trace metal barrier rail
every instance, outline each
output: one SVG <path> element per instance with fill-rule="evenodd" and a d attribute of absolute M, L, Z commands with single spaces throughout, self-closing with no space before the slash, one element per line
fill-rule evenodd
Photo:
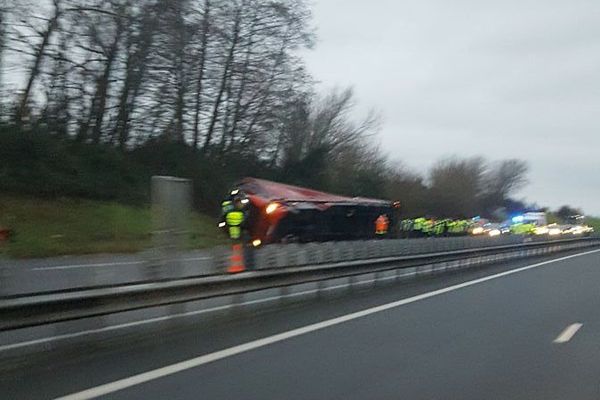
<path fill-rule="evenodd" d="M 355 245 L 353 249 L 327 244 L 306 247 L 317 251 L 321 249 L 323 254 L 317 257 L 307 255 L 308 262 L 282 267 L 279 263 L 262 265 L 257 271 L 235 275 L 197 278 L 56 293 L 14 298 L 0 301 L 0 331 L 103 315 L 120 312 L 256 291 L 313 282 L 424 265 L 438 264 L 460 266 L 464 260 L 475 260 L 472 264 L 514 257 L 545 254 L 551 251 L 558 251 L 600 245 L 600 238 L 580 238 L 549 241 L 532 241 L 525 243 L 496 245 L 453 250 L 452 242 L 448 242 L 449 251 L 430 252 L 426 254 L 408 254 L 396 255 L 401 249 L 392 241 L 382 241 L 378 243 L 365 242 L 360 249 Z M 428 242 L 423 244 L 423 250 L 430 249 Z M 357 259 L 348 260 L 349 256 Z"/>
<path fill-rule="evenodd" d="M 255 261 L 258 269 L 268 269 L 307 265 L 316 265 L 336 261 L 346 261 L 420 254 L 427 254 L 459 250 L 535 242 L 548 242 L 546 237 L 526 237 L 515 235 L 505 235 L 507 236 L 491 237 L 486 236 L 466 237 L 429 238 L 356 241 L 346 241 L 319 243 L 297 244 L 272 244 L 256 250 Z"/>
<path fill-rule="evenodd" d="M 231 254 L 231 246 L 222 246 L 200 252 L 174 252 L 167 255 L 150 249 L 135 256 L 128 256 L 124 262 L 109 259 L 92 261 L 88 268 L 85 260 L 75 260 L 73 268 L 69 265 L 64 268 L 54 268 L 38 262 L 38 268 L 28 268 L 20 261 L 13 266 L 9 261 L 0 262 L 0 300 L 19 297 L 103 288 L 117 287 L 128 285 L 223 275 L 229 265 L 228 261 Z M 259 270 L 317 265 L 336 262 L 443 252 L 456 250 L 521 243 L 525 240 L 531 241 L 548 240 L 543 237 L 528 237 L 507 235 L 496 237 L 465 237 L 374 240 L 280 245 L 276 244 L 264 246 L 255 250 L 255 268 Z"/>

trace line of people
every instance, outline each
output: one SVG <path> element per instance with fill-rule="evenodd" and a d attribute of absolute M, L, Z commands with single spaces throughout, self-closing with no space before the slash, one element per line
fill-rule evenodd
<path fill-rule="evenodd" d="M 400 221 L 399 232 L 400 236 L 405 237 L 418 237 L 441 236 L 457 236 L 469 234 L 475 224 L 470 220 L 461 219 L 457 220 L 449 219 L 436 219 L 421 217 L 413 219 L 405 219 Z"/>

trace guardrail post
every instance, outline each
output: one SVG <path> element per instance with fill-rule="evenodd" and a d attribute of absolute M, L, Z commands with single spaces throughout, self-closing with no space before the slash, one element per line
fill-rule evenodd
<path fill-rule="evenodd" d="M 12 275 L 13 275 L 10 267 L 0 264 L 0 297 L 4 296 L 9 295 L 11 291 Z"/>
<path fill-rule="evenodd" d="M 321 251 L 318 244 L 314 243 L 309 243 L 305 245 L 306 256 L 307 258 L 307 264 L 312 265 L 316 265 L 322 263 L 322 256 Z"/>
<path fill-rule="evenodd" d="M 287 248 L 287 246 L 281 245 L 277 245 L 275 249 L 276 254 L 275 252 L 276 264 L 277 268 L 280 268 L 295 265 L 292 263 L 290 263 L 290 249 Z"/>
<path fill-rule="evenodd" d="M 399 256 L 408 254 L 409 239 L 399 239 L 395 241 L 393 253 L 394 256 Z"/>
<path fill-rule="evenodd" d="M 286 261 L 283 266 L 298 266 L 300 265 L 299 254 L 299 245 L 293 243 L 291 244 L 286 245 L 285 249 L 283 252 L 284 258 L 285 256 Z"/>
<path fill-rule="evenodd" d="M 361 260 L 367 258 L 367 253 L 365 244 L 357 241 L 353 241 L 355 242 L 352 242 L 353 250 L 353 259 L 357 260 Z"/>
<path fill-rule="evenodd" d="M 392 257 L 394 254 L 393 250 L 394 248 L 394 240 L 387 240 L 382 243 L 382 256 L 385 257 Z"/>
<path fill-rule="evenodd" d="M 266 268 L 275 268 L 279 265 L 277 264 L 278 258 L 277 249 L 276 245 L 269 245 L 264 248 L 266 255 Z"/>
<path fill-rule="evenodd" d="M 377 241 L 370 240 L 365 243 L 366 245 L 366 258 L 377 258 L 379 255 L 379 245 L 378 241 Z"/>
<path fill-rule="evenodd" d="M 327 242 L 325 243 L 324 243 L 320 246 L 321 248 L 323 260 L 324 263 L 331 263 L 336 261 L 335 257 L 334 244 L 335 243 Z"/>

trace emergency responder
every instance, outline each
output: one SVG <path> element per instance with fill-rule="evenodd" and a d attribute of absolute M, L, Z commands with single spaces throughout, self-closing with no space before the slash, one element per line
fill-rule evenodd
<path fill-rule="evenodd" d="M 381 238 L 387 234 L 389 226 L 389 220 L 386 214 L 382 214 L 376 219 L 375 224 L 375 231 L 376 237 Z"/>
<path fill-rule="evenodd" d="M 222 208 L 227 211 L 225 211 L 225 221 L 228 228 L 228 232 L 230 239 L 235 240 L 240 240 L 242 236 L 242 232 L 243 226 L 242 226 L 246 219 L 246 215 L 243 200 L 240 196 L 236 196 L 232 201 L 227 201 L 222 204 L 226 205 Z M 232 203 L 230 204 L 225 204 L 226 203 Z"/>
<path fill-rule="evenodd" d="M 433 228 L 433 232 L 435 236 L 443 236 L 446 230 L 446 226 L 447 220 L 443 219 L 435 221 Z"/>
<path fill-rule="evenodd" d="M 250 237 L 247 229 L 250 214 L 248 208 L 249 200 L 243 193 L 237 192 L 231 200 L 222 203 L 223 210 L 226 211 L 225 217 L 225 221 L 230 239 L 239 245 L 243 246 L 243 250 L 245 265 L 245 269 L 249 270 L 253 269 L 254 263 L 254 248 L 250 241 Z"/>
<path fill-rule="evenodd" d="M 428 236 L 432 234 L 433 232 L 434 220 L 430 219 L 426 219 L 423 223 L 422 227 L 422 231 L 424 235 Z"/>
<path fill-rule="evenodd" d="M 446 224 L 446 230 L 449 236 L 450 235 L 455 235 L 457 232 L 457 221 L 452 220 L 448 220 Z"/>
<path fill-rule="evenodd" d="M 410 237 L 410 233 L 413 229 L 413 220 L 409 219 L 405 219 L 401 221 L 401 223 L 402 237 L 406 238 Z"/>
<path fill-rule="evenodd" d="M 230 211 L 234 211 L 235 208 L 232 200 L 224 200 L 221 204 L 221 221 L 218 225 L 219 227 L 223 229 L 227 229 L 226 216 Z"/>
<path fill-rule="evenodd" d="M 235 208 L 232 200 L 226 200 L 222 202 L 221 205 L 222 216 L 225 217 L 225 215 L 229 212 L 234 210 Z"/>
<path fill-rule="evenodd" d="M 423 234 L 423 227 L 425 222 L 426 222 L 425 218 L 421 217 L 419 217 L 414 220 L 412 229 L 415 234 L 414 235 L 415 237 L 422 236 Z"/>

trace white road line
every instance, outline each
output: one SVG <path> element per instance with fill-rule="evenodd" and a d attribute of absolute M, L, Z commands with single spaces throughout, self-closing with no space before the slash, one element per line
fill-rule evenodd
<path fill-rule="evenodd" d="M 56 270 L 75 269 L 79 268 L 102 267 L 110 266 L 127 265 L 133 265 L 144 264 L 144 261 L 132 261 L 128 262 L 118 262 L 102 263 L 82 264 L 64 265 L 41 267 L 37 267 L 30 269 L 37 271 Z M 175 259 L 175 261 L 192 261 L 207 260 L 212 257 L 195 257 L 192 258 Z"/>
<path fill-rule="evenodd" d="M 100 267 L 110 266 L 125 265 L 130 265 L 143 264 L 143 261 L 132 261 L 130 262 L 120 262 L 102 263 L 84 264 L 62 265 L 57 266 L 39 267 L 33 268 L 31 269 L 37 271 L 54 270 L 60 270 L 81 268 Z"/>
<path fill-rule="evenodd" d="M 177 261 L 190 261 L 207 260 L 212 259 L 212 257 L 205 256 L 204 257 L 200 257 L 186 258 L 180 259 Z"/>
<path fill-rule="evenodd" d="M 377 281 L 375 280 L 377 279 L 369 279 L 371 280 L 366 280 L 358 281 L 353 284 L 357 285 L 364 285 L 371 284 Z"/>
<path fill-rule="evenodd" d="M 170 320 L 213 312 L 225 310 L 233 307 L 233 305 L 224 305 L 211 308 L 164 316 L 131 322 L 83 331 L 65 334 L 44 338 L 21 342 L 0 346 L 0 352 L 40 344 L 48 343 L 90 335 L 133 327 Z"/>
<path fill-rule="evenodd" d="M 310 290 L 286 295 L 268 297 L 263 299 L 252 300 L 236 304 L 231 304 L 205 309 L 198 310 L 141 320 L 94 329 L 37 339 L 0 346 L 0 352 L 41 344 L 91 335 L 124 329 L 137 326 L 194 316 L 229 309 L 238 306 L 250 305 L 277 301 L 283 298 L 290 298 L 315 293 L 319 290 Z M 324 290 L 333 290 L 348 287 L 348 284 L 344 284 L 321 289 Z"/>
<path fill-rule="evenodd" d="M 584 324 L 578 323 L 574 323 L 565 328 L 560 334 L 554 341 L 554 343 L 564 343 L 569 342 L 572 338 L 583 325 Z"/>
<path fill-rule="evenodd" d="M 440 289 L 408 298 L 356 312 L 345 315 L 259 339 L 218 351 L 135 375 L 55 399 L 56 400 L 87 400 L 92 399 L 180 372 L 243 353 L 302 335 L 320 330 L 370 315 L 419 301 L 495 279 L 553 263 L 598 252 L 599 249 L 546 261 L 511 270 Z"/>

